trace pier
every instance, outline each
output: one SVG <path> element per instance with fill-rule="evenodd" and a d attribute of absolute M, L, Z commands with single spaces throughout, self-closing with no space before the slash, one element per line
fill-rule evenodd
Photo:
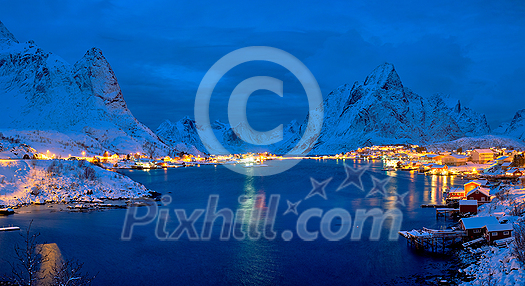
<path fill-rule="evenodd" d="M 453 215 L 455 213 L 459 212 L 459 209 L 455 208 L 436 208 L 436 218 L 439 218 L 437 217 L 442 216 L 446 218 L 449 215 Z"/>
<path fill-rule="evenodd" d="M 467 235 L 465 231 L 457 230 L 437 230 L 424 228 L 421 230 L 403 231 L 399 231 L 400 235 L 407 239 L 407 243 L 412 246 L 419 250 L 428 250 L 434 252 L 440 251 L 444 252 L 446 247 L 457 243 L 461 242 Z"/>
<path fill-rule="evenodd" d="M 422 203 L 421 208 L 445 208 L 450 206 L 447 204 L 423 204 Z"/>

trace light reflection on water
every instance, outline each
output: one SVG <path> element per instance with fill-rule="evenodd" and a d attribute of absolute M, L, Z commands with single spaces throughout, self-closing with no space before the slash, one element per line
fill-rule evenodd
<path fill-rule="evenodd" d="M 221 241 L 217 238 L 223 219 L 217 219 L 212 232 L 212 240 L 205 242 L 193 242 L 183 238 L 177 242 L 158 241 L 154 235 L 155 225 L 136 228 L 132 241 L 122 242 L 120 238 L 125 210 L 116 210 L 88 213 L 50 213 L 51 208 L 39 206 L 30 212 L 0 219 L 0 226 L 11 224 L 26 226 L 31 219 L 35 220 L 35 229 L 41 233 L 43 241 L 56 244 L 66 257 L 74 257 L 85 263 L 84 267 L 91 273 L 99 273 L 94 285 L 124 284 L 128 285 L 171 284 L 277 284 L 338 284 L 361 285 L 390 283 L 398 277 L 406 277 L 417 274 L 439 273 L 447 259 L 432 258 L 427 254 L 416 253 L 407 247 L 405 240 L 387 241 L 388 224 L 384 224 L 381 241 L 368 241 L 369 225 L 363 232 L 364 236 L 361 241 L 352 241 L 348 238 L 338 242 L 331 242 L 321 239 L 311 242 L 303 242 L 295 238 L 287 243 L 280 236 L 283 230 L 294 229 L 297 217 L 293 214 L 282 215 L 287 208 L 286 199 L 295 202 L 302 200 L 299 213 L 314 206 L 326 210 L 336 207 L 345 208 L 354 218 L 356 209 L 369 209 L 377 207 L 384 209 L 399 208 L 404 216 L 402 228 L 406 230 L 423 227 L 440 228 L 447 226 L 443 220 L 435 220 L 435 209 L 422 209 L 419 205 L 440 202 L 442 195 L 441 186 L 462 185 L 460 178 L 421 175 L 414 172 L 382 172 L 380 161 L 373 162 L 370 170 L 363 176 L 364 192 L 352 186 L 336 192 L 337 187 L 345 177 L 342 160 L 305 160 L 286 173 L 263 178 L 243 176 L 220 166 L 207 166 L 161 170 L 123 172 L 154 190 L 174 196 L 171 207 L 192 210 L 205 207 L 209 194 L 220 194 L 218 210 L 227 207 L 233 210 L 264 210 L 271 194 L 281 194 L 275 229 L 277 233 L 276 240 L 252 239 Z M 391 195 L 385 198 L 377 196 L 365 197 L 372 186 L 370 175 L 383 179 L 391 175 L 391 184 L 387 185 L 388 191 L 400 193 L 410 192 L 405 199 L 406 207 L 396 204 L 396 198 Z M 328 201 L 317 196 L 303 200 L 311 189 L 310 176 L 319 181 L 334 177 L 326 189 Z M 0 234 L 0 257 L 9 257 L 9 250 L 14 234 Z M 257 229 L 261 232 L 264 216 L 258 221 L 246 212 L 242 230 Z M 358 168 L 370 162 L 359 160 L 343 160 L 347 165 Z M 178 223 L 172 220 L 165 228 L 172 232 Z M 310 227 L 319 229 L 319 219 L 312 219 Z M 240 195 L 245 195 L 248 199 L 239 203 Z M 7 269 L 0 260 L 0 272 Z M 200 234 L 202 222 L 195 226 Z"/>

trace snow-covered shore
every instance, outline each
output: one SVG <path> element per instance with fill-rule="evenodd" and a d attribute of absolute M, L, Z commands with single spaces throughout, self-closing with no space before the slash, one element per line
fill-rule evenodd
<path fill-rule="evenodd" d="M 149 194 L 147 189 L 142 185 L 121 174 L 103 169 L 86 161 L 48 160 L 0 160 L 0 206 L 9 206 L 39 202 L 50 202 L 91 201 L 98 199 L 140 198 Z"/>
<path fill-rule="evenodd" d="M 519 261 L 513 253 L 515 247 L 514 243 L 510 243 L 508 247 L 502 248 L 494 246 L 485 246 L 480 249 L 481 253 L 477 261 L 464 269 L 459 270 L 475 279 L 471 281 L 463 283 L 462 285 L 525 285 L 525 268 L 522 262 Z M 514 216 L 519 209 L 519 205 L 525 200 L 525 189 L 518 187 L 507 187 L 501 189 L 499 195 L 492 202 L 481 207 L 478 216 L 487 216 L 491 215 L 506 219 L 514 223 L 525 223 L 525 218 L 523 216 Z"/>

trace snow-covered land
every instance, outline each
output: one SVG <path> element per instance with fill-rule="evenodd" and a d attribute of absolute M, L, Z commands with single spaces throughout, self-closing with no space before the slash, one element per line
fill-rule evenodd
<path fill-rule="evenodd" d="M 80 60 L 72 65 L 53 53 L 47 52 L 40 48 L 32 41 L 21 43 L 10 33 L 0 21 L 0 97 L 2 101 L 0 108 L 0 130 L 3 134 L 17 139 L 40 152 L 50 150 L 55 153 L 65 155 L 70 154 L 79 155 L 81 150 L 93 154 L 102 154 L 105 150 L 114 153 L 123 153 L 142 152 L 144 144 L 148 142 L 157 146 L 159 152 L 166 153 L 169 148 L 148 128 L 136 120 L 128 109 L 114 72 L 100 50 L 96 48 L 89 49 Z"/>
<path fill-rule="evenodd" d="M 142 185 L 121 174 L 106 170 L 83 160 L 79 161 L 55 160 L 0 160 L 0 206 L 7 206 L 47 201 L 58 202 L 83 201 L 90 202 L 96 199 L 106 199 L 137 198 L 149 195 L 148 190 Z"/>
<path fill-rule="evenodd" d="M 478 260 L 466 268 L 460 271 L 476 279 L 465 283 L 462 285 L 523 285 L 525 278 L 525 268 L 522 262 L 517 259 L 514 253 L 514 243 L 510 243 L 508 247 L 501 248 L 494 246 L 485 246 L 479 249 L 482 251 Z M 523 215 L 515 217 L 521 213 L 520 209 L 525 199 L 525 189 L 517 187 L 504 187 L 495 191 L 499 191 L 497 198 L 494 198 L 491 203 L 482 206 L 477 216 L 483 216 L 496 215 L 500 217 L 500 221 L 506 218 L 515 224 L 525 224 L 525 218 Z"/>

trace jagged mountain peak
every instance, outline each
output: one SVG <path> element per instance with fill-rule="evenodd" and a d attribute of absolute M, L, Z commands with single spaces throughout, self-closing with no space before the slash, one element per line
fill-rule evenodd
<path fill-rule="evenodd" d="M 159 131 L 164 129 L 171 128 L 174 124 L 168 119 L 165 120 L 161 123 L 157 129 L 156 133 L 157 132 L 159 132 Z"/>
<path fill-rule="evenodd" d="M 402 90 L 403 86 L 399 76 L 396 71 L 393 64 L 385 63 L 373 69 L 372 73 L 367 76 L 364 82 L 364 86 L 370 87 L 375 86 L 379 87 L 379 88 L 387 90 L 392 89 L 397 89 Z"/>
<path fill-rule="evenodd" d="M 6 28 L 4 24 L 0 21 L 0 41 L 3 40 L 8 40 L 12 41 L 16 43 L 20 43 L 18 41 L 12 33 Z"/>
<path fill-rule="evenodd" d="M 501 134 L 517 138 L 523 140 L 525 140 L 525 109 L 520 109 L 522 110 L 518 110 L 510 122 L 505 122 L 500 125 L 495 131 L 497 131 L 494 133 L 501 133 Z"/>
<path fill-rule="evenodd" d="M 74 65 L 75 72 L 74 76 L 78 83 L 81 89 L 90 90 L 96 96 L 102 99 L 106 105 L 113 108 L 127 110 L 127 106 L 125 102 L 119 85 L 116 77 L 109 63 L 103 55 L 101 50 L 95 47 L 93 47 L 87 51 L 83 57 Z"/>
<path fill-rule="evenodd" d="M 525 109 L 520 109 L 522 110 L 518 110 L 513 118 L 513 122 L 520 120 L 521 118 L 525 118 Z"/>
<path fill-rule="evenodd" d="M 84 54 L 83 58 L 86 60 L 88 60 L 94 62 L 100 61 L 107 62 L 107 61 L 103 55 L 102 50 L 96 47 L 92 47 Z"/>

